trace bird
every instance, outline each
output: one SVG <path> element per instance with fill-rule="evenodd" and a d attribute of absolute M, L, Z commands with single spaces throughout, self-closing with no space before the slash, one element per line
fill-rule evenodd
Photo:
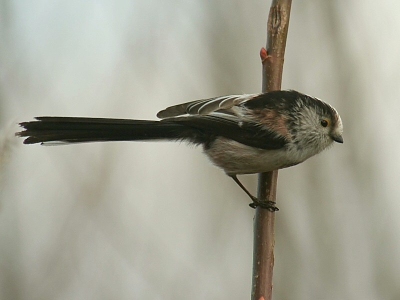
<path fill-rule="evenodd" d="M 278 90 L 264 93 L 232 95 L 196 100 L 172 106 L 158 112 L 157 117 L 161 120 L 147 120 L 71 117 L 54 117 L 50 116 L 36 117 L 34 121 L 18 123 L 24 130 L 15 134 L 25 138 L 23 144 L 67 144 L 112 141 L 137 141 L 160 140 L 185 141 L 197 145 L 202 145 L 204 152 L 215 166 L 220 168 L 239 185 L 239 186 L 251 199 L 250 207 L 261 207 L 273 211 L 279 210 L 272 201 L 260 201 L 247 190 L 237 177 L 239 175 L 266 172 L 293 166 L 300 163 L 330 147 L 334 142 L 343 143 L 343 126 L 340 116 L 335 108 L 319 99 L 293 90 Z"/>

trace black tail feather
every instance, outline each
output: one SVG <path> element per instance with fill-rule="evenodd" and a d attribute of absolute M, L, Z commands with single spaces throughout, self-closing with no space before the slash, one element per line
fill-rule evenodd
<path fill-rule="evenodd" d="M 25 129 L 17 134 L 17 136 L 26 137 L 23 144 L 30 144 L 52 142 L 81 143 L 88 142 L 115 141 L 156 140 L 188 140 L 194 143 L 202 143 L 209 138 L 197 129 L 165 120 L 166 121 L 157 121 L 118 119 L 88 118 L 64 117 L 37 117 L 35 121 L 19 123 Z"/>

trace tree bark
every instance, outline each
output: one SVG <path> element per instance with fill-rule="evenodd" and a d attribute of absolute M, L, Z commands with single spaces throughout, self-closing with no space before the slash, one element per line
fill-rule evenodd
<path fill-rule="evenodd" d="M 271 6 L 268 19 L 267 36 L 266 48 L 261 48 L 260 55 L 262 62 L 263 72 L 262 91 L 267 92 L 281 89 L 282 76 L 285 50 L 291 6 L 291 0 L 273 0 Z M 253 267 L 252 300 L 272 300 L 272 282 L 274 262 L 274 234 L 275 212 L 258 207 L 256 209 L 254 223 L 254 242 Z M 261 201 L 271 201 L 276 202 L 276 195 L 278 170 L 266 173 L 260 173 L 258 177 L 258 199 Z"/>

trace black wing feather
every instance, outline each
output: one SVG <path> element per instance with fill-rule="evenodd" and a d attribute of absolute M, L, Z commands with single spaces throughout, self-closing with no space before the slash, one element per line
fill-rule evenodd
<path fill-rule="evenodd" d="M 254 147 L 268 150 L 279 149 L 285 146 L 289 142 L 286 138 L 256 123 L 245 120 L 241 120 L 234 116 L 228 116 L 223 114 L 214 113 L 204 116 L 179 117 L 171 119 L 167 119 L 160 122 L 174 122 L 199 129 L 201 131 L 206 132 L 214 136 L 219 136 L 231 139 L 243 144 Z"/>

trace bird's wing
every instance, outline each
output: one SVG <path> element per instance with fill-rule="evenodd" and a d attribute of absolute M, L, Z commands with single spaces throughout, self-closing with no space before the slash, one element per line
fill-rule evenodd
<path fill-rule="evenodd" d="M 173 117 L 160 121 L 163 122 L 172 122 L 182 124 L 186 126 L 198 129 L 203 133 L 210 137 L 224 137 L 255 148 L 272 150 L 282 148 L 289 142 L 287 138 L 270 128 L 251 121 L 252 120 L 241 119 L 235 116 L 216 112 L 218 113 L 211 113 L 205 116 L 199 115 Z"/>
<path fill-rule="evenodd" d="M 256 97 L 261 94 L 245 94 L 243 95 L 232 95 L 213 98 L 197 100 L 177 105 L 171 106 L 161 111 L 157 115 L 157 117 L 162 119 L 180 116 L 185 115 L 205 115 L 222 110 L 228 110 L 240 104 Z"/>

